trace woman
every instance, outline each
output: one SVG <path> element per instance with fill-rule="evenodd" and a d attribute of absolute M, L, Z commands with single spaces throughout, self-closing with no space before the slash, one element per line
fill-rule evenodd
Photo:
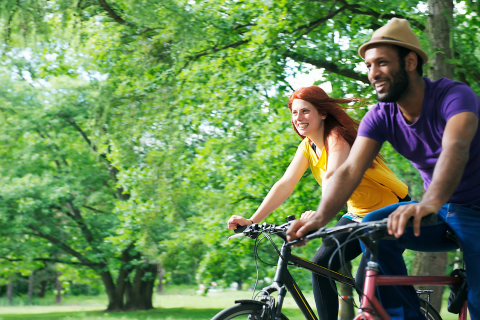
<path fill-rule="evenodd" d="M 287 199 L 306 170 L 309 166 L 318 183 L 322 186 L 322 190 L 326 190 L 330 178 L 347 158 L 356 136 L 358 123 L 350 117 L 338 103 L 348 103 L 354 101 L 350 99 L 332 99 L 320 88 L 315 86 L 298 89 L 291 96 L 288 103 L 291 113 L 291 120 L 294 130 L 303 140 L 299 146 L 293 159 L 282 178 L 271 189 L 258 209 L 249 219 L 234 215 L 228 220 L 228 229 L 236 229 L 238 225 L 242 226 L 261 222 Z M 360 184 L 347 203 L 348 211 L 338 222 L 336 226 L 344 225 L 353 221 L 360 222 L 363 216 L 372 211 L 400 201 L 410 200 L 407 194 L 408 189 L 388 168 L 378 155 L 372 165 L 366 172 Z M 318 314 L 320 320 L 333 320 L 338 318 L 338 299 L 328 279 L 312 273 L 312 283 Z M 323 267 L 327 267 L 331 256 L 336 246 L 327 247 L 322 245 L 319 249 L 312 261 Z M 345 244 L 345 259 L 348 263 L 362 253 L 358 240 Z M 330 266 L 331 270 L 338 271 L 341 267 L 339 258 L 337 253 Z M 363 279 L 365 263 L 363 257 L 357 272 L 357 279 Z M 344 243 L 348 235 L 340 235 L 336 237 L 340 243 Z M 308 211 L 302 214 L 302 218 L 307 218 L 313 215 L 315 211 Z"/>

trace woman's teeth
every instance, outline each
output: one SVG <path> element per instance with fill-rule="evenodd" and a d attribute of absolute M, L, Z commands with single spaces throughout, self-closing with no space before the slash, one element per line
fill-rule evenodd
<path fill-rule="evenodd" d="M 299 124 L 298 127 L 302 129 L 306 128 L 308 125 L 309 124 Z"/>

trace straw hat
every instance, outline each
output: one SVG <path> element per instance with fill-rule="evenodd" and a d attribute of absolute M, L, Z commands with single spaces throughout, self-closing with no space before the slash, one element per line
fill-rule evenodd
<path fill-rule="evenodd" d="M 362 45 L 358 50 L 359 55 L 363 58 L 365 58 L 365 52 L 368 46 L 372 44 L 382 43 L 391 44 L 407 48 L 418 54 L 422 59 L 424 64 L 428 61 L 428 57 L 424 51 L 421 48 L 420 42 L 418 38 L 413 32 L 408 21 L 404 19 L 393 18 L 384 26 L 375 31 L 370 41 Z"/>

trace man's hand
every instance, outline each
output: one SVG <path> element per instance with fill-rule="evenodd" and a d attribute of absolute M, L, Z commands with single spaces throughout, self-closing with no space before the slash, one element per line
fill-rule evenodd
<path fill-rule="evenodd" d="M 237 215 L 233 215 L 228 221 L 228 229 L 232 229 L 233 230 L 237 229 L 238 226 L 243 226 L 252 224 L 251 221 L 243 217 Z"/>
<path fill-rule="evenodd" d="M 420 236 L 420 231 L 421 219 L 426 216 L 433 213 L 437 214 L 440 208 L 436 208 L 436 207 L 432 205 L 428 205 L 420 203 L 409 204 L 400 206 L 389 216 L 388 221 L 388 233 L 398 238 L 404 233 L 405 226 L 408 220 L 412 217 L 414 218 L 413 224 L 415 236 Z"/>
<path fill-rule="evenodd" d="M 311 218 L 306 219 L 294 220 L 287 231 L 287 241 L 289 242 L 293 241 L 303 237 L 309 233 L 309 232 L 318 230 L 321 226 L 318 220 Z M 306 242 L 304 242 L 299 244 L 295 245 L 295 247 L 304 246 Z"/>

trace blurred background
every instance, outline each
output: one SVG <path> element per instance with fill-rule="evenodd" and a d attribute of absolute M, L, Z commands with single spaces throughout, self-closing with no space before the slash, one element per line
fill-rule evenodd
<path fill-rule="evenodd" d="M 250 217 L 274 183 L 282 176 L 300 141 L 292 129 L 287 101 L 294 88 L 318 84 L 334 97 L 360 97 L 373 104 L 377 101 L 356 48 L 369 39 L 373 31 L 394 17 L 407 18 L 430 58 L 423 72 L 431 78 L 448 77 L 464 82 L 480 93 L 480 65 L 478 45 L 480 1 L 432 0 L 428 2 L 403 0 L 377 1 L 339 0 L 141 0 L 5 0 L 0 3 L 0 319 L 208 319 L 238 298 L 249 299 L 256 277 L 252 240 L 225 241 L 231 233 L 225 223 L 232 214 Z M 288 215 L 316 209 L 322 192 L 309 170 L 290 197 L 266 222 L 282 224 Z M 428 254 L 408 252 L 404 255 L 412 274 L 448 274 L 461 259 L 461 253 Z M 423 188 L 419 173 L 386 143 L 382 150 L 389 166 L 409 187 L 412 199 L 421 199 Z M 438 287 L 432 301 L 447 319 L 445 299 L 449 292 Z M 294 276 L 302 289 L 311 292 L 310 273 L 293 269 Z M 265 285 L 274 274 L 273 266 L 260 265 L 259 286 Z M 258 251 L 265 261 L 276 264 L 275 251 L 265 243 Z M 321 240 L 294 251 L 307 259 L 312 258 Z M 291 319 L 303 319 L 290 301 L 285 312 Z M 359 121 L 369 108 L 351 109 L 350 115 Z M 343 319 L 354 307 L 342 304 Z M 356 263 L 346 269 L 356 270 Z"/>

